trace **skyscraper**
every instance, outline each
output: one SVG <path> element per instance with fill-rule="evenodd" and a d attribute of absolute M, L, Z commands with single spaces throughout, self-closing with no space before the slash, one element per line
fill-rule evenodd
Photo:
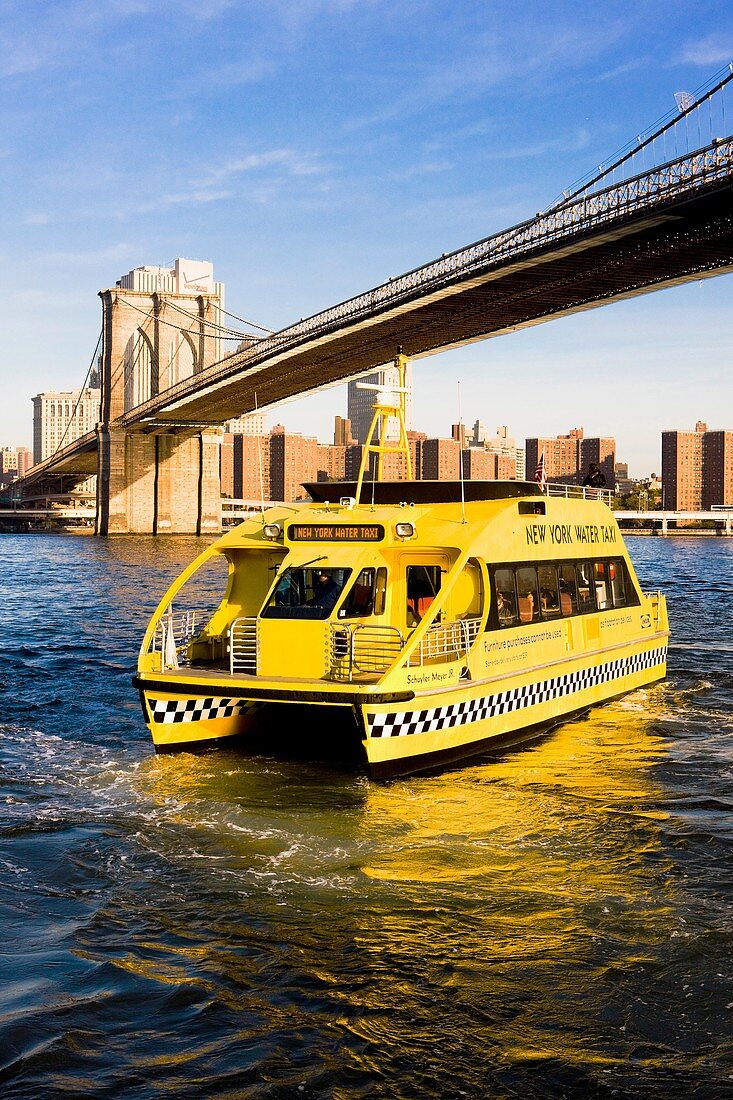
<path fill-rule="evenodd" d="M 33 462 L 37 464 L 71 442 L 95 428 L 100 416 L 100 389 L 88 389 L 63 392 L 45 392 L 33 397 Z"/>

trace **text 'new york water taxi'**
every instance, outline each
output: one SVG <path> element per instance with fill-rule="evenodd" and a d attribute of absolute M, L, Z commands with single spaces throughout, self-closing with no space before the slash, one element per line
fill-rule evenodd
<path fill-rule="evenodd" d="M 577 713 L 665 677 L 669 629 L 664 596 L 642 593 L 612 512 L 603 500 L 548 496 L 533 482 L 368 482 L 364 476 L 371 456 L 399 450 L 411 464 L 404 419 L 404 387 L 379 395 L 358 482 L 308 484 L 311 503 L 274 507 L 236 527 L 209 547 L 178 577 L 158 605 L 142 643 L 135 682 L 157 751 L 190 750 L 238 744 L 259 752 L 290 751 L 311 759 L 334 755 L 362 760 L 375 778 L 430 770 L 523 739 Z M 185 605 L 185 585 L 214 558 L 227 563 L 226 589 L 214 611 L 202 613 Z M 399 419 L 399 442 L 386 442 L 387 418 Z M 404 378 L 404 356 L 395 361 Z"/>

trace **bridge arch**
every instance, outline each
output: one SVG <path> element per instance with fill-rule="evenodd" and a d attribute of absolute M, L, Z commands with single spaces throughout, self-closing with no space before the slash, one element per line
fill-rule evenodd
<path fill-rule="evenodd" d="M 161 388 L 166 388 L 193 376 L 198 373 L 200 369 L 198 351 L 195 343 L 190 333 L 185 328 L 177 332 L 173 332 L 168 345 L 166 377 L 161 380 Z"/>
<path fill-rule="evenodd" d="M 128 412 L 153 396 L 152 387 L 154 348 L 150 338 L 141 327 L 137 327 L 126 343 L 123 356 L 124 390 L 124 411 Z"/>

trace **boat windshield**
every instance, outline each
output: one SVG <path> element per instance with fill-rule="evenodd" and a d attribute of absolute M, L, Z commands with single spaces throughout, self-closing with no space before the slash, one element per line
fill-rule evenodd
<path fill-rule="evenodd" d="M 303 619 L 327 619 L 337 602 L 352 571 L 351 569 L 311 567 L 290 567 L 284 571 L 261 613 L 262 618 Z"/>

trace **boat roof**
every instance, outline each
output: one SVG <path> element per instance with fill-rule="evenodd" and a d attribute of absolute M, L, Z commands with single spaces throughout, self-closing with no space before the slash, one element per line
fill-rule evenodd
<path fill-rule="evenodd" d="M 424 480 L 407 482 L 402 481 L 363 481 L 360 504 L 399 504 L 403 502 L 414 504 L 447 503 L 496 500 L 542 495 L 539 485 L 532 481 L 467 480 L 462 483 L 458 480 Z M 302 483 L 314 502 L 339 503 L 343 497 L 356 497 L 357 481 Z"/>

